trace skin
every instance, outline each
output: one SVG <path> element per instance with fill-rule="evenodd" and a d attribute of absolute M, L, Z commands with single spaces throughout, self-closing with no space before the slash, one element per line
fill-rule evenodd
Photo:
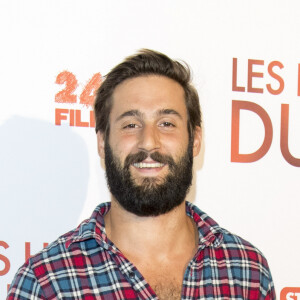
<path fill-rule="evenodd" d="M 127 155 L 142 150 L 150 153 L 155 151 L 172 156 L 176 163 L 186 151 L 189 139 L 187 125 L 188 118 L 183 89 L 176 81 L 163 76 L 149 75 L 126 80 L 117 86 L 113 94 L 113 104 L 109 119 L 110 125 L 109 143 L 115 156 L 121 161 L 122 166 Z M 176 285 L 181 287 L 183 276 L 186 266 L 195 253 L 198 242 L 196 229 L 192 220 L 185 214 L 185 202 L 166 214 L 155 217 L 139 217 L 123 209 L 112 196 L 111 208 L 105 219 L 106 232 L 109 237 L 129 260 L 134 263 L 152 287 L 156 286 L 158 281 L 164 277 L 169 278 Z M 156 177 L 158 183 L 169 173 L 168 165 L 154 168 L 138 168 L 132 165 L 130 171 L 136 184 L 140 184 L 143 177 Z M 201 127 L 196 127 L 194 135 L 193 153 L 194 157 L 199 154 L 201 143 Z M 98 131 L 97 135 L 99 156 L 104 159 L 104 135 Z M 149 156 L 143 163 L 155 163 Z M 168 285 L 168 279 L 164 281 Z"/>

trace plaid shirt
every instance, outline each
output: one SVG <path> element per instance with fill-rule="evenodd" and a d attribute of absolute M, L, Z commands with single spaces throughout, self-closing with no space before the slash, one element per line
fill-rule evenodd
<path fill-rule="evenodd" d="M 110 209 L 110 203 L 103 203 L 98 206 L 90 218 L 79 225 L 77 229 L 67 233 L 36 255 L 30 258 L 18 271 L 9 290 L 8 299 L 144 299 L 158 299 L 155 293 L 134 265 L 128 260 L 106 236 L 103 217 Z M 188 265 L 184 275 L 181 299 L 276 299 L 270 271 L 266 260 L 259 250 L 246 241 L 219 227 L 217 223 L 191 203 L 186 203 L 186 212 L 197 224 L 199 236 L 199 245 L 197 253 Z"/>

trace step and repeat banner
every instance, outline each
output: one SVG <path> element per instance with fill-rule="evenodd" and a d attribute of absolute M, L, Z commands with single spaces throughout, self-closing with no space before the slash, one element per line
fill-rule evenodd
<path fill-rule="evenodd" d="M 158 50 L 173 58 L 186 61 L 193 69 L 193 81 L 199 92 L 203 116 L 203 128 L 204 134 L 202 150 L 195 162 L 193 187 L 188 198 L 218 222 L 221 226 L 251 242 L 265 254 L 271 269 L 278 299 L 300 299 L 300 198 L 299 194 L 300 170 L 300 1 L 219 0 L 165 1 L 128 0 L 124 1 L 30 0 L 2 0 L 0 4 L 0 19 L 1 37 L 0 60 L 1 107 L 0 114 L 0 299 L 5 299 L 8 286 L 17 270 L 29 256 L 39 251 L 62 234 L 76 227 L 83 219 L 88 218 L 97 204 L 111 199 L 106 186 L 103 164 L 98 157 L 94 127 L 95 123 L 92 108 L 94 92 L 101 83 L 103 75 L 127 56 L 142 48 Z"/>

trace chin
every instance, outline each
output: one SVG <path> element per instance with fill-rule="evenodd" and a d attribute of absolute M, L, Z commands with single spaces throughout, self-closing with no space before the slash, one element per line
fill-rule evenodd
<path fill-rule="evenodd" d="M 140 178 L 136 180 L 135 181 L 136 186 L 142 187 L 143 186 L 145 190 L 148 189 L 156 188 L 157 187 L 164 184 L 165 181 L 166 180 L 160 177 L 143 177 L 145 178 Z"/>

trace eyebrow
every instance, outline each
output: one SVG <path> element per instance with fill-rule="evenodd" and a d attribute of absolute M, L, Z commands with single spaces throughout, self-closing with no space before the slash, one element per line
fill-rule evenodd
<path fill-rule="evenodd" d="M 127 111 L 120 115 L 116 120 L 117 121 L 118 121 L 125 117 L 130 116 L 142 117 L 142 113 L 140 111 L 136 110 L 131 110 Z"/>
<path fill-rule="evenodd" d="M 117 121 L 118 121 L 125 117 L 132 116 L 138 117 L 141 118 L 143 117 L 143 113 L 142 113 L 138 110 L 130 110 L 121 114 L 116 120 Z M 157 112 L 157 116 L 168 115 L 175 115 L 179 117 L 181 119 L 183 119 L 181 115 L 176 110 L 170 109 L 162 109 Z"/>
<path fill-rule="evenodd" d="M 176 110 L 170 109 L 162 109 L 160 110 L 159 110 L 157 114 L 158 116 L 165 115 L 175 115 L 179 117 L 181 119 L 183 119 L 180 113 L 179 114 Z"/>

